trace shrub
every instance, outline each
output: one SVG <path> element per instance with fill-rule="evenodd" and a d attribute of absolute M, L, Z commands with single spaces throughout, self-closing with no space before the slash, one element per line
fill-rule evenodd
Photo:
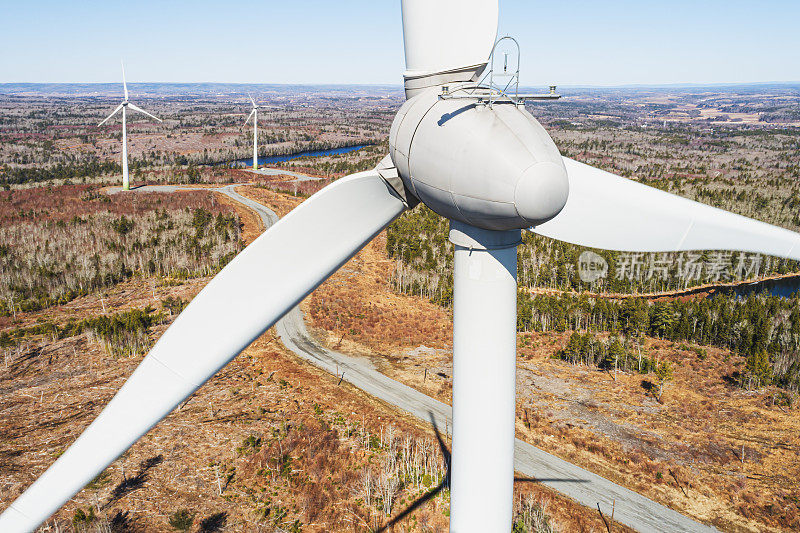
<path fill-rule="evenodd" d="M 242 442 L 241 446 L 237 447 L 237 453 L 240 455 L 248 455 L 257 452 L 261 447 L 262 442 L 261 438 L 254 435 L 250 435 Z"/>
<path fill-rule="evenodd" d="M 115 219 L 110 222 L 110 225 L 115 232 L 121 235 L 126 235 L 134 228 L 135 224 L 132 220 L 122 215 L 119 219 Z"/>
<path fill-rule="evenodd" d="M 169 524 L 175 529 L 181 531 L 188 531 L 191 527 L 194 521 L 194 513 L 190 513 L 190 511 L 186 509 L 181 509 L 174 512 L 169 518 Z"/>
<path fill-rule="evenodd" d="M 73 527 L 76 531 L 84 529 L 96 519 L 96 517 L 94 509 L 90 507 L 87 514 L 82 508 L 77 508 L 72 518 Z"/>
<path fill-rule="evenodd" d="M 184 300 L 180 298 L 169 296 L 161 301 L 162 306 L 170 312 L 170 315 L 178 315 L 185 309 L 189 302 Z"/>
<path fill-rule="evenodd" d="M 673 369 L 671 363 L 666 361 L 657 365 L 655 372 L 658 382 L 659 387 L 658 398 L 660 400 L 663 393 L 663 389 L 665 384 L 673 379 Z"/>

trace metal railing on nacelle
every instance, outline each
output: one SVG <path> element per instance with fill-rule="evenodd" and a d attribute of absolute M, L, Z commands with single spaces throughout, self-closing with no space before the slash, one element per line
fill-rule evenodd
<path fill-rule="evenodd" d="M 439 99 L 466 99 L 477 100 L 478 104 L 491 106 L 497 103 L 505 104 L 512 103 L 519 106 L 530 100 L 558 100 L 562 95 L 556 94 L 556 85 L 550 85 L 548 93 L 532 94 L 519 94 L 519 82 L 520 48 L 517 40 L 509 36 L 504 36 L 494 44 L 486 70 L 480 80 L 473 84 L 460 84 L 452 91 L 450 85 L 442 85 Z M 505 42 L 510 43 L 516 53 L 516 63 L 509 71 L 509 51 L 504 51 L 502 70 L 496 71 L 495 67 L 495 59 L 498 45 Z M 501 88 L 502 81 L 506 82 Z M 495 82 L 501 81 L 500 85 Z"/>

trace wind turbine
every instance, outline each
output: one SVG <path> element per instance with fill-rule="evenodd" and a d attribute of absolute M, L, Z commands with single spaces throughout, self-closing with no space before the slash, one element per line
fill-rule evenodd
<path fill-rule="evenodd" d="M 161 122 L 162 120 L 145 111 L 129 101 L 129 95 L 126 82 L 124 65 L 121 61 L 123 78 L 124 98 L 122 102 L 108 117 L 98 124 L 100 127 L 120 111 L 122 111 L 122 148 L 123 190 L 130 190 L 127 151 L 126 117 L 128 108 L 139 112 Z"/>
<path fill-rule="evenodd" d="M 406 62 L 404 78 L 408 99 L 394 118 L 390 134 L 390 154 L 373 170 L 345 177 L 325 187 L 278 222 L 236 257 L 197 296 L 169 328 L 101 414 L 32 486 L 0 516 L 0 531 L 14 533 L 32 531 L 152 427 L 312 291 L 403 212 L 421 201 L 451 221 L 450 240 L 455 244 L 453 425 L 450 530 L 458 533 L 508 531 L 512 520 L 516 334 L 516 252 L 522 229 L 588 247 L 634 251 L 739 250 L 800 259 L 799 234 L 666 193 L 562 157 L 546 131 L 518 101 L 478 83 L 487 70 L 496 38 L 499 0 L 401 0 Z"/>
<path fill-rule="evenodd" d="M 252 116 L 253 118 L 254 129 L 253 132 L 253 171 L 258 169 L 258 121 L 258 109 L 267 107 L 263 106 L 257 105 L 252 96 L 248 95 L 249 98 L 252 104 L 252 110 L 244 122 L 245 126 Z"/>

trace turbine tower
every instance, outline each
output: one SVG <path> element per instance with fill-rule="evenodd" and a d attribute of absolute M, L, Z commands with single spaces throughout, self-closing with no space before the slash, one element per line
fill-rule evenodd
<path fill-rule="evenodd" d="M 231 261 L 195 298 L 168 329 L 100 415 L 33 485 L 0 516 L 0 532 L 17 533 L 33 530 L 206 381 L 282 317 L 403 212 L 421 202 L 451 221 L 449 238 L 455 244 L 453 427 L 450 530 L 457 533 L 509 531 L 512 519 L 516 334 L 516 250 L 522 230 L 588 247 L 634 251 L 736 250 L 761 253 L 800 260 L 799 234 L 666 193 L 562 157 L 547 132 L 525 108 L 519 95 L 513 96 L 486 84 L 496 37 L 498 0 L 401 0 L 406 61 L 404 80 L 408 99 L 394 118 L 390 134 L 390 154 L 373 170 L 345 177 L 325 187 L 274 225 Z"/>
<path fill-rule="evenodd" d="M 145 111 L 129 101 L 129 95 L 126 82 L 124 65 L 121 61 L 122 68 L 124 95 L 124 100 L 108 117 L 98 124 L 100 127 L 121 110 L 122 114 L 122 159 L 123 179 L 122 190 L 130 190 L 128 165 L 127 138 L 127 134 L 126 130 L 127 124 L 127 108 L 140 112 L 162 123 L 162 120 Z"/>
<path fill-rule="evenodd" d="M 252 116 L 253 118 L 254 129 L 253 132 L 253 170 L 258 170 L 258 109 L 262 109 L 266 107 L 264 106 L 257 105 L 252 96 L 248 95 L 249 98 L 252 104 L 252 110 L 244 122 L 245 126 Z"/>

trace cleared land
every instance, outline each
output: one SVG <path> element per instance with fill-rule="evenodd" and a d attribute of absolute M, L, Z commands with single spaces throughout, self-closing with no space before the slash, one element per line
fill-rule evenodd
<path fill-rule="evenodd" d="M 681 290 L 710 282 L 704 274 L 685 283 L 673 272 L 662 281 L 607 279 L 589 286 L 579 281 L 574 260 L 580 250 L 549 242 L 525 243 L 520 284 L 553 295 L 553 309 L 536 308 L 549 322 L 531 320 L 519 335 L 518 437 L 726 531 L 793 531 L 799 528 L 796 389 L 791 382 L 743 387 L 740 378 L 753 354 L 695 342 L 665 340 L 645 327 L 644 336 L 599 327 L 563 294 L 590 291 L 589 297 Z M 435 436 L 414 421 L 298 361 L 268 333 L 65 508 L 57 518 L 64 524 L 86 525 L 77 510 L 97 509 L 93 528 L 110 520 L 118 530 L 173 530 L 191 515 L 194 530 L 364 530 L 385 524 L 438 482 L 444 469 Z M 37 227 L 43 236 L 69 232 L 74 215 L 108 230 L 104 251 L 137 235 L 122 217 L 145 229 L 147 214 L 164 210 L 189 239 L 169 248 L 189 261 L 172 270 L 148 271 L 146 260 L 128 263 L 128 272 L 59 301 L 3 286 L 0 428 L 0 501 L 6 502 L 47 466 L 97 413 L 142 355 L 217 267 L 186 244 L 212 244 L 208 237 L 221 234 L 205 216 L 182 218 L 184 210 L 199 207 L 243 223 L 216 247 L 250 241 L 261 231 L 255 214 L 205 192 L 179 206 L 107 203 L 98 187 L 118 183 L 118 128 L 96 129 L 84 111 L 102 118 L 117 96 L 57 95 L 22 87 L 15 95 L 0 88 L 0 183 L 9 190 L 1 207 L 5 227 Z M 671 191 L 794 229 L 800 228 L 799 91 L 791 86 L 754 88 L 576 91 L 554 105 L 531 106 L 565 154 Z M 382 154 L 391 117 L 403 98 L 399 91 L 327 89 L 296 94 L 279 88 L 264 90 L 261 100 L 281 108 L 265 120 L 265 154 L 369 142 L 376 146 L 352 154 L 285 164 L 286 176 L 264 176 L 207 165 L 215 161 L 250 156 L 251 142 L 235 98 L 199 91 L 192 96 L 159 93 L 158 87 L 140 91 L 147 108 L 168 117 L 165 127 L 141 122 L 131 130 L 134 183 L 255 183 L 239 191 L 262 200 L 281 215 L 333 178 L 372 166 Z M 380 237 L 303 304 L 319 340 L 340 351 L 365 354 L 388 375 L 447 403 L 451 392 L 448 247 L 438 241 L 436 221 L 419 249 L 398 246 L 398 231 Z M 562 531 L 603 530 L 599 515 L 535 486 L 517 484 L 534 493 L 534 515 L 545 508 Z M 588 351 L 623 343 L 627 371 L 583 363 L 588 355 L 571 347 L 573 328 L 592 337 Z M 765 319 L 767 338 L 780 344 L 766 359 L 774 372 L 784 372 L 781 361 L 791 361 L 795 333 L 770 320 L 790 315 L 780 306 L 780 313 Z M 395 530 L 440 530 L 446 522 L 447 494 L 440 493 Z M 672 362 L 673 373 L 659 400 L 657 374 L 634 372 L 630 365 L 640 354 L 652 363 Z M 405 489 L 388 498 L 387 480 L 410 470 L 391 470 L 392 457 L 420 457 Z M 49 280 L 48 293 L 58 294 L 59 278 L 30 264 L 19 272 Z M 772 263 L 758 275 L 797 271 L 793 263 Z M 292 170 L 326 179 L 301 183 L 289 174 Z M 12 251 L 23 257 L 35 249 L 20 241 Z M 743 324 L 739 331 L 750 336 L 754 324 Z M 53 203 L 63 194 L 71 203 Z M 406 244 L 420 234 L 407 232 Z"/>

